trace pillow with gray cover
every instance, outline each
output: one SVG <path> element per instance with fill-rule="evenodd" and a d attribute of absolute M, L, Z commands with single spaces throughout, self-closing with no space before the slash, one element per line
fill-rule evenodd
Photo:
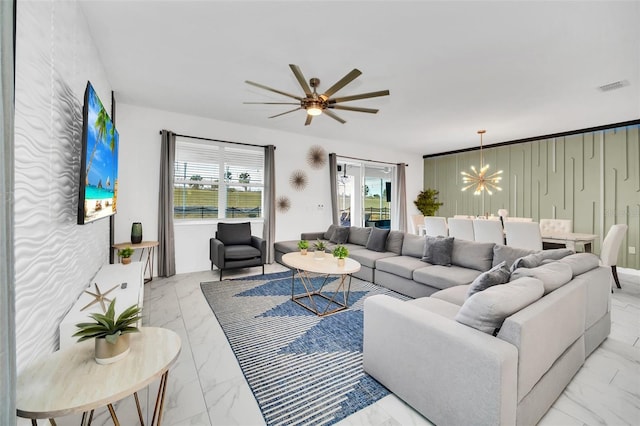
<path fill-rule="evenodd" d="M 343 244 L 347 242 L 349 235 L 349 227 L 336 227 L 333 232 L 329 240 L 330 242 L 338 244 Z"/>
<path fill-rule="evenodd" d="M 328 241 L 330 240 L 333 233 L 338 226 L 334 224 L 331 224 L 325 232 L 322 239 Z"/>
<path fill-rule="evenodd" d="M 522 257 L 523 257 L 536 252 L 533 250 L 525 249 L 508 246 L 500 244 L 496 244 L 493 248 L 493 257 L 492 266 L 496 266 L 503 261 L 506 261 L 508 267 L 510 268 L 514 261 Z"/>
<path fill-rule="evenodd" d="M 356 227 L 352 226 L 349 232 L 348 243 L 357 244 L 357 245 L 366 246 L 369 237 L 372 229 L 371 227 Z"/>
<path fill-rule="evenodd" d="M 569 282 L 573 277 L 571 268 L 568 264 L 556 261 L 533 268 L 519 268 L 513 271 L 511 275 L 511 282 L 522 277 L 531 277 L 539 279 L 543 283 L 545 295 L 559 288 Z"/>
<path fill-rule="evenodd" d="M 556 249 L 544 250 L 542 252 L 544 260 L 559 260 L 565 257 L 570 255 L 575 254 L 575 251 L 570 249 L 565 248 Z"/>
<path fill-rule="evenodd" d="M 425 242 L 423 256 L 420 260 L 434 265 L 451 266 L 451 258 L 453 247 L 454 237 L 441 237 L 425 236 Z"/>
<path fill-rule="evenodd" d="M 544 292 L 544 285 L 538 278 L 524 277 L 505 284 L 493 286 L 468 298 L 455 316 L 456 321 L 489 334 L 495 335 L 505 319 L 541 298 Z"/>
<path fill-rule="evenodd" d="M 511 266 L 511 272 L 518 268 L 534 268 L 540 265 L 544 259 L 542 252 L 535 252 L 529 255 L 516 259 Z"/>
<path fill-rule="evenodd" d="M 483 291 L 492 286 L 502 284 L 509 282 L 510 274 L 509 268 L 506 265 L 506 261 L 504 261 L 487 271 L 479 275 L 471 284 L 467 292 L 467 298 L 478 292 Z"/>
<path fill-rule="evenodd" d="M 388 235 L 386 245 L 386 249 L 387 251 L 395 253 L 399 255 L 401 254 L 402 248 L 403 243 L 404 233 L 400 231 L 395 231 L 391 230 Z"/>
<path fill-rule="evenodd" d="M 385 252 L 387 237 L 390 231 L 385 229 L 377 228 L 373 228 L 369 236 L 366 246 L 367 249 L 372 250 L 378 252 Z"/>

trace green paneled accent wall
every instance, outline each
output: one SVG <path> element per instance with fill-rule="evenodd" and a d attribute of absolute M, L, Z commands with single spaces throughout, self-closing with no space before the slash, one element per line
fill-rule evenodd
<path fill-rule="evenodd" d="M 511 216 L 532 217 L 534 221 L 544 218 L 573 219 L 574 232 L 598 234 L 603 239 L 612 224 L 625 223 L 629 228 L 619 254 L 619 266 L 640 269 L 640 131 L 637 125 L 483 149 L 484 162 L 490 164 L 490 171 L 503 170 L 502 191 L 476 196 L 471 189 L 464 192 L 460 172 L 469 170 L 471 165 L 478 167 L 480 160 L 478 150 L 469 152 L 432 157 L 424 159 L 424 188 L 433 188 L 440 191 L 439 200 L 445 204 L 438 211 L 439 216 L 451 217 L 456 214 L 480 215 L 485 213 L 497 215 L 498 208 L 506 208 Z M 601 240 L 596 240 L 594 252 L 599 253 Z M 636 254 L 629 253 L 629 247 L 635 247 Z"/>

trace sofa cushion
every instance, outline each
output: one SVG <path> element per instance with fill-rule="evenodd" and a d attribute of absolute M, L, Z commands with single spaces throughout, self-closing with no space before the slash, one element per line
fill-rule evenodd
<path fill-rule="evenodd" d="M 339 226 L 334 229 L 334 230 L 329 240 L 330 242 L 338 244 L 343 244 L 347 242 L 348 240 L 350 229 L 349 227 L 343 227 Z"/>
<path fill-rule="evenodd" d="M 443 300 L 454 304 L 458 306 L 462 306 L 467 298 L 467 293 L 470 285 L 459 285 L 440 290 L 430 295 L 431 298 L 435 298 Z"/>
<path fill-rule="evenodd" d="M 500 244 L 496 244 L 493 248 L 493 255 L 492 266 L 496 266 L 503 261 L 506 261 L 508 267 L 510 268 L 514 261 L 517 259 L 533 253 L 536 251 L 531 250 L 513 247 Z"/>
<path fill-rule="evenodd" d="M 423 254 L 422 261 L 434 265 L 451 266 L 451 258 L 453 247 L 454 237 L 440 237 L 426 236 Z"/>
<path fill-rule="evenodd" d="M 467 293 L 467 297 L 470 297 L 476 293 L 485 290 L 490 287 L 508 282 L 510 278 L 510 270 L 506 265 L 506 261 L 504 261 L 487 271 L 479 275 L 471 284 Z"/>
<path fill-rule="evenodd" d="M 565 248 L 556 249 L 544 250 L 542 252 L 544 260 L 559 260 L 565 257 L 570 255 L 575 254 L 575 251 L 570 249 Z"/>
<path fill-rule="evenodd" d="M 518 268 L 534 268 L 540 265 L 544 259 L 542 251 L 538 252 L 535 252 L 525 256 L 519 258 L 515 260 L 511 266 L 512 271 Z"/>
<path fill-rule="evenodd" d="M 451 320 L 454 320 L 455 316 L 460 308 L 459 306 L 441 299 L 437 299 L 430 297 L 422 297 L 415 299 L 406 301 L 405 303 L 421 308 L 440 315 Z"/>
<path fill-rule="evenodd" d="M 332 235 L 336 228 L 338 228 L 338 225 L 332 224 L 331 224 L 325 232 L 322 238 L 320 238 L 328 241 L 330 240 Z"/>
<path fill-rule="evenodd" d="M 491 287 L 468 298 L 457 313 L 455 320 L 459 322 L 489 334 L 495 334 L 506 318 L 517 312 L 541 298 L 544 292 L 544 285 L 539 279 L 525 277 L 508 283 Z"/>
<path fill-rule="evenodd" d="M 387 237 L 390 231 L 385 229 L 377 228 L 373 228 L 368 239 L 366 246 L 367 249 L 372 250 L 378 252 L 384 252 L 386 247 L 386 243 Z"/>
<path fill-rule="evenodd" d="M 283 253 L 287 253 L 292 252 L 299 251 L 298 246 L 298 241 L 300 240 L 290 240 L 288 241 L 282 241 L 274 243 L 274 250 Z"/>
<path fill-rule="evenodd" d="M 522 277 L 533 277 L 543 281 L 545 295 L 569 282 L 573 277 L 571 268 L 568 264 L 555 261 L 533 268 L 517 268 L 511 275 L 511 280 L 515 280 Z"/>
<path fill-rule="evenodd" d="M 599 258 L 595 255 L 591 253 L 577 253 L 563 258 L 559 262 L 568 264 L 571 268 L 573 273 L 573 277 L 582 274 L 599 266 Z"/>
<path fill-rule="evenodd" d="M 476 270 L 459 267 L 454 265 L 449 267 L 437 265 L 428 266 L 414 270 L 413 275 L 413 280 L 419 283 L 428 285 L 435 288 L 442 289 L 458 285 L 470 284 L 481 272 Z"/>
<path fill-rule="evenodd" d="M 365 247 L 367 243 L 372 229 L 371 227 L 359 227 L 351 226 L 349 233 L 348 243 L 355 244 Z"/>
<path fill-rule="evenodd" d="M 251 245 L 251 226 L 249 222 L 244 222 L 242 223 L 218 223 L 216 238 L 226 245 L 243 245 L 241 244 Z"/>
<path fill-rule="evenodd" d="M 458 266 L 474 269 L 481 271 L 487 271 L 492 268 L 493 252 L 493 248 L 495 244 L 490 242 L 477 242 L 458 239 L 455 239 L 453 243 L 453 248 L 451 258 L 451 263 Z"/>
<path fill-rule="evenodd" d="M 248 245 L 232 245 L 228 246 L 225 246 L 225 260 L 239 260 L 250 259 L 262 256 L 261 252 L 256 248 L 252 246 Z"/>
<path fill-rule="evenodd" d="M 377 260 L 385 258 L 397 256 L 395 253 L 389 252 L 378 252 L 370 250 L 364 249 L 358 249 L 350 252 L 349 257 L 359 262 L 363 266 L 370 268 L 375 268 L 376 262 Z"/>
<path fill-rule="evenodd" d="M 386 250 L 400 255 L 402 251 L 404 233 L 400 231 L 395 231 L 393 230 L 389 232 L 386 243 Z"/>
<path fill-rule="evenodd" d="M 425 237 L 420 236 L 412 234 L 405 234 L 403 241 L 402 249 L 401 254 L 404 256 L 410 256 L 415 257 L 419 259 L 423 256 L 425 241 Z"/>
<path fill-rule="evenodd" d="M 424 267 L 425 263 L 415 257 L 407 256 L 395 256 L 382 259 L 376 261 L 376 270 L 387 272 L 411 280 L 413 277 L 413 270 Z"/>

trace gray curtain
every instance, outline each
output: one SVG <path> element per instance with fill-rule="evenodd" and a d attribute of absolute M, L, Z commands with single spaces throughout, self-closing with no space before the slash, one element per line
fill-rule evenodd
<path fill-rule="evenodd" d="M 407 232 L 407 209 L 406 186 L 406 164 L 400 162 L 396 167 L 396 188 L 397 194 L 394 207 L 395 213 L 398 223 L 398 231 Z"/>
<path fill-rule="evenodd" d="M 264 213 L 263 238 L 266 242 L 267 250 L 267 263 L 274 263 L 274 254 L 273 245 L 275 238 L 275 218 L 276 220 L 275 210 L 275 147 L 272 145 L 265 146 L 264 187 Z"/>
<path fill-rule="evenodd" d="M 14 130 L 13 126 L 15 86 L 14 47 L 14 1 L 0 1 L 0 162 L 0 194 L 2 198 L 0 205 L 0 393 L 0 425 L 16 425 L 15 389 L 16 383 L 15 335 L 14 319 L 15 315 L 14 292 L 15 286 L 14 273 L 13 236 L 13 207 L 14 195 L 13 191 L 14 151 Z"/>
<path fill-rule="evenodd" d="M 332 223 L 335 225 L 340 225 L 339 218 L 338 197 L 337 192 L 337 155 L 334 153 L 330 153 L 329 156 L 330 180 L 331 199 L 332 219 Z"/>
<path fill-rule="evenodd" d="M 175 151 L 175 141 L 176 137 L 174 133 L 166 130 L 162 130 L 161 135 L 161 145 L 160 174 L 158 220 L 158 238 L 159 244 L 157 257 L 158 271 L 158 276 L 170 277 L 176 274 L 175 259 L 174 225 L 173 218 L 173 195 L 174 173 Z"/>

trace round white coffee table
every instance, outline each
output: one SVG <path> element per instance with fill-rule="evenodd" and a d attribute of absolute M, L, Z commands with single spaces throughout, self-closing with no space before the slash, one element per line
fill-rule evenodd
<path fill-rule="evenodd" d="M 292 252 L 283 255 L 282 260 L 284 264 L 292 268 L 292 301 L 314 313 L 319 316 L 326 316 L 347 309 L 351 282 L 351 274 L 359 271 L 361 267 L 360 263 L 353 259 L 346 258 L 344 266 L 338 266 L 338 260 L 327 253 L 323 259 L 318 259 L 311 253 L 303 255 L 299 252 Z M 323 291 L 331 275 L 340 275 L 339 282 L 333 291 Z M 320 286 L 316 288 L 309 273 L 324 274 L 324 278 Z M 295 294 L 294 288 L 296 273 L 304 288 L 304 293 Z M 324 308 L 320 307 L 317 298 L 322 299 L 327 302 Z M 339 301 L 338 294 L 342 296 Z"/>

